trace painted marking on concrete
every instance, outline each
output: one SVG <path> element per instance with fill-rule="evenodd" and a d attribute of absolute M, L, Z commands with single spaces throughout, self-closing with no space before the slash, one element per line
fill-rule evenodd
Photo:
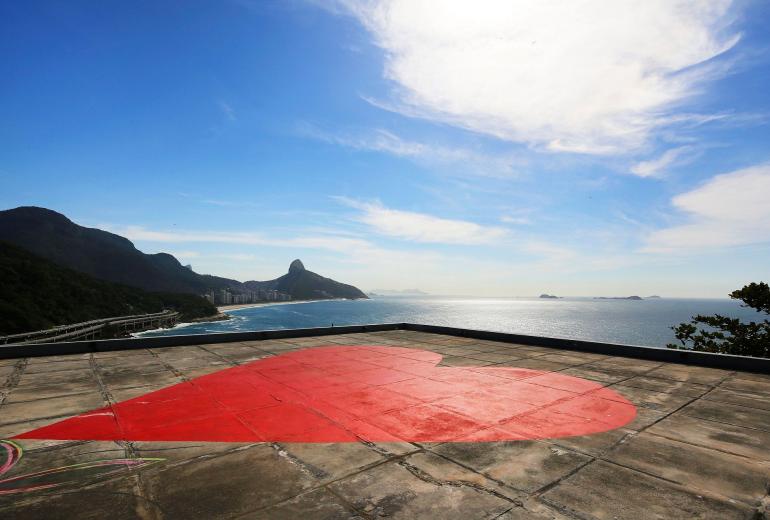
<path fill-rule="evenodd" d="M 81 479 L 92 479 L 96 477 L 108 477 L 120 472 L 141 468 L 154 463 L 165 460 L 161 458 L 141 458 L 96 460 L 87 462 L 52 468 L 31 473 L 19 474 L 13 477 L 5 478 L 4 476 L 20 462 L 24 453 L 21 445 L 10 440 L 0 440 L 0 454 L 3 458 L 3 463 L 0 467 L 0 495 L 16 494 L 55 488 L 75 482 Z"/>
<path fill-rule="evenodd" d="M 442 355 L 424 350 L 381 346 L 331 346 L 295 351 L 206 375 L 21 434 L 16 439 L 242 442 L 353 442 L 362 439 L 374 442 L 405 441 L 415 442 L 486 441 L 541 439 L 584 435 L 616 429 L 630 423 L 636 415 L 636 407 L 621 395 L 595 382 L 556 373 L 511 367 L 438 367 Z"/>

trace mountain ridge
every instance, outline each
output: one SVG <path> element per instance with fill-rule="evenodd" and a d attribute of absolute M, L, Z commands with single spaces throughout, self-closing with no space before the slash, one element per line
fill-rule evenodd
<path fill-rule="evenodd" d="M 288 273 L 274 280 L 245 282 L 206 274 L 199 274 L 183 266 L 174 256 L 167 253 L 146 254 L 137 249 L 129 239 L 100 229 L 80 226 L 62 214 L 49 209 L 30 206 L 0 211 L 0 239 L 59 265 L 101 280 L 123 284 L 145 290 L 203 295 L 213 291 L 228 291 L 235 294 L 247 294 L 259 289 L 280 291 L 295 299 L 368 298 L 356 287 L 329 279 L 307 270 L 299 259 L 291 263 Z"/>
<path fill-rule="evenodd" d="M 148 292 L 138 288 L 97 279 L 89 275 L 66 268 L 12 244 L 0 240 L 0 334 L 11 334 L 45 329 L 54 326 L 118 316 L 159 312 L 165 309 L 174 309 L 181 313 L 183 321 L 216 316 L 217 310 L 211 303 L 197 295 L 160 292 Z"/>

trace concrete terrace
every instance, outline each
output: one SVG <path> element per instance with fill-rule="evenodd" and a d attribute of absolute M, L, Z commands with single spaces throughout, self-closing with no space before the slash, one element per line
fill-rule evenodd
<path fill-rule="evenodd" d="M 543 382 L 542 392 L 582 392 L 604 387 L 636 405 L 636 418 L 622 426 L 584 435 L 561 436 L 557 427 L 549 438 L 528 437 L 503 408 L 491 442 L 471 431 L 459 431 L 452 442 L 366 440 L 366 435 L 343 442 L 307 442 L 285 441 L 242 442 L 18 439 L 4 445 L 6 452 L 0 454 L 0 518 L 240 518 L 295 519 L 371 518 L 516 519 L 764 518 L 770 472 L 770 376 L 752 373 L 403 330 L 386 331 L 0 360 L 0 439 L 7 439 L 85 413 L 232 367 L 324 346 L 374 345 L 423 350 L 442 355 L 441 367 L 463 367 L 469 375 L 476 367 L 525 369 L 553 374 L 543 381 L 588 381 L 578 391 Z M 422 373 L 413 369 L 406 377 L 377 381 L 395 395 L 393 406 L 418 410 L 439 406 L 463 425 L 464 406 L 473 406 L 473 399 L 449 406 L 445 396 L 410 392 L 410 381 L 419 381 Z M 494 397 L 525 381 L 500 379 L 484 389 L 462 390 L 476 399 L 481 390 Z M 398 412 L 374 406 L 361 421 L 387 429 L 380 417 Z M 462 380 L 436 381 L 450 393 L 461 392 Z M 587 422 L 578 411 L 570 410 L 561 416 Z M 373 384 L 352 372 L 359 384 Z M 499 370 L 490 377 L 514 372 Z"/>

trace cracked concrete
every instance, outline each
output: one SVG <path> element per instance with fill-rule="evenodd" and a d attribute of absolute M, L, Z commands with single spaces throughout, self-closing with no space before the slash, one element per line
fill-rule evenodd
<path fill-rule="evenodd" d="M 293 351 L 329 345 L 379 345 L 415 348 L 443 354 L 442 366 L 527 368 L 584 378 L 614 390 L 637 406 L 637 417 L 623 427 L 591 435 L 547 439 L 482 442 L 255 442 L 249 443 L 22 440 L 23 456 L 0 480 L 0 512 L 0 518 L 142 518 L 371 519 L 376 518 L 515 519 L 765 518 L 770 472 L 770 376 L 478 340 L 409 331 L 384 332 L 246 342 L 0 361 L 0 436 L 7 438 L 94 409 L 227 368 Z M 134 468 L 118 465 L 104 472 L 102 462 L 138 458 L 164 459 Z M 387 388 L 409 394 L 410 384 L 393 383 Z M 2 494 L 41 483 L 52 487 Z"/>

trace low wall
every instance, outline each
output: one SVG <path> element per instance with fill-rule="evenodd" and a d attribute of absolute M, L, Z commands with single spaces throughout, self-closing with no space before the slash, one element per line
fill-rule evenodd
<path fill-rule="evenodd" d="M 770 374 L 770 359 L 642 346 L 618 344 L 495 332 L 441 326 L 405 323 L 390 323 L 347 326 L 272 330 L 172 336 L 50 343 L 27 345 L 0 345 L 0 359 L 31 357 L 122 350 L 168 347 L 306 337 L 395 330 L 408 330 L 516 344 L 537 346 L 673 363 Z"/>

